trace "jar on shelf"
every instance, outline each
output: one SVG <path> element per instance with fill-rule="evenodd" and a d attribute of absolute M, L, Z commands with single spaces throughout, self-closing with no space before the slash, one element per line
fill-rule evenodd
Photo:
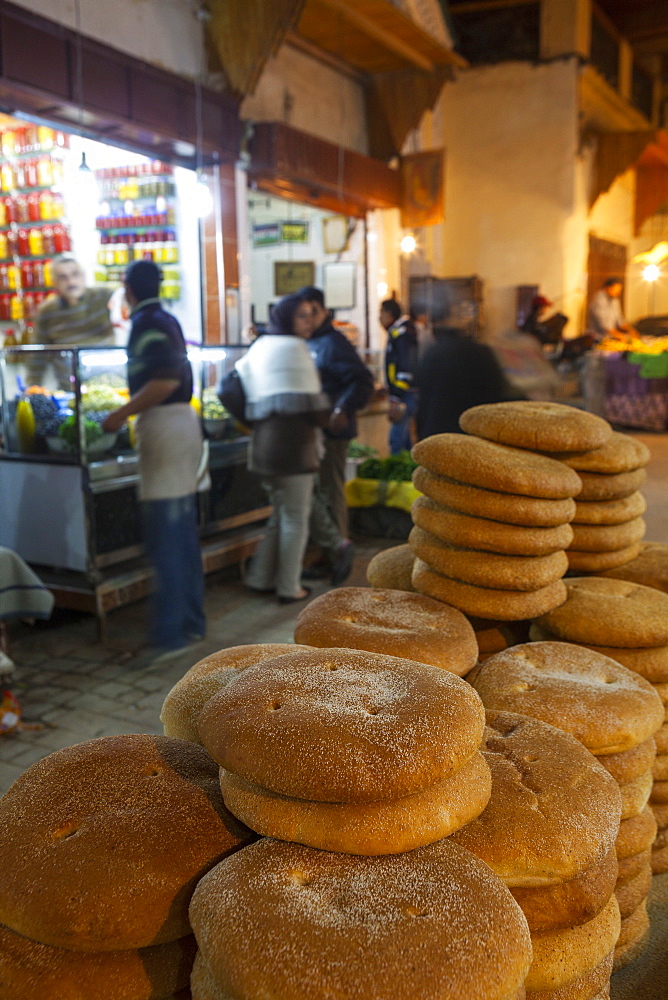
<path fill-rule="evenodd" d="M 29 188 L 37 187 L 39 182 L 38 175 L 38 159 L 32 159 L 25 162 L 25 186 Z"/>
<path fill-rule="evenodd" d="M 28 209 L 28 217 L 29 221 L 39 221 L 41 217 L 40 200 L 40 195 L 34 192 L 29 194 L 27 199 Z"/>
<path fill-rule="evenodd" d="M 14 181 L 14 186 L 17 190 L 26 187 L 24 161 L 18 160 L 13 163 Z"/>
<path fill-rule="evenodd" d="M 22 228 L 18 230 L 17 237 L 17 251 L 19 256 L 28 256 L 31 254 L 29 242 L 29 237 L 28 230 Z"/>
<path fill-rule="evenodd" d="M 15 132 L 7 130 L 9 131 L 3 131 L 1 135 L 1 148 L 3 156 L 13 156 L 15 153 Z"/>
<path fill-rule="evenodd" d="M 12 263 L 7 266 L 7 287 L 12 290 L 17 290 L 20 286 L 20 269 L 16 264 Z"/>
<path fill-rule="evenodd" d="M 42 187 L 48 187 L 52 185 L 54 181 L 53 176 L 53 166 L 51 158 L 48 156 L 43 156 L 38 159 L 37 168 L 38 184 Z"/>
<path fill-rule="evenodd" d="M 8 246 L 7 239 L 5 233 L 0 232 L 0 260 L 5 260 L 8 256 Z"/>
<path fill-rule="evenodd" d="M 33 261 L 22 261 L 20 265 L 20 269 L 21 287 L 25 289 L 33 287 L 35 283 L 34 266 Z"/>
<path fill-rule="evenodd" d="M 6 224 L 17 222 L 16 210 L 16 206 L 11 196 L 7 195 L 2 199 L 4 203 Z"/>
<path fill-rule="evenodd" d="M 2 190 L 8 192 L 14 189 L 14 172 L 11 163 L 5 161 L 0 168 L 0 186 Z"/>
<path fill-rule="evenodd" d="M 28 235 L 30 255 L 35 257 L 44 255 L 44 249 L 42 231 L 36 227 L 30 229 Z"/>
<path fill-rule="evenodd" d="M 48 151 L 52 149 L 54 145 L 55 135 L 54 130 L 46 126 L 40 125 L 37 130 L 38 134 L 38 148 L 43 151 Z"/>
<path fill-rule="evenodd" d="M 38 130 L 36 125 L 30 125 L 26 126 L 24 139 L 25 145 L 25 152 L 35 152 L 38 148 Z"/>
<path fill-rule="evenodd" d="M 9 321 L 11 317 L 10 294 L 4 293 L 0 295 L 0 320 L 5 321 Z"/>
<path fill-rule="evenodd" d="M 51 192 L 47 190 L 40 192 L 39 202 L 40 220 L 49 220 L 53 219 L 53 196 Z"/>
<path fill-rule="evenodd" d="M 9 289 L 8 272 L 8 264 L 0 264 L 0 290 L 5 291 Z"/>
<path fill-rule="evenodd" d="M 53 287 L 51 262 L 47 260 L 42 261 L 38 260 L 33 263 L 33 267 L 34 283 L 36 287 Z"/>
<path fill-rule="evenodd" d="M 35 305 L 34 296 L 30 291 L 23 294 L 23 317 L 27 320 L 33 320 L 35 313 Z"/>
<path fill-rule="evenodd" d="M 54 229 L 50 226 L 46 226 L 41 230 L 42 240 L 42 248 L 40 252 L 50 256 L 52 256 L 56 254 L 54 236 Z"/>
<path fill-rule="evenodd" d="M 23 300 L 17 293 L 10 296 L 10 319 L 15 320 L 22 319 L 24 315 Z"/>

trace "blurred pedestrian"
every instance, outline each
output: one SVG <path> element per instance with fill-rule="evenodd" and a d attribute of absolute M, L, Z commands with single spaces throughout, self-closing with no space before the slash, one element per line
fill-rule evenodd
<path fill-rule="evenodd" d="M 417 399 L 414 387 L 414 378 L 418 354 L 418 339 L 415 325 L 409 317 L 402 314 L 401 305 L 394 299 L 388 299 L 381 303 L 379 320 L 387 332 L 387 342 L 385 352 L 385 364 L 386 378 L 389 395 L 389 417 L 391 424 L 389 439 L 390 453 L 395 454 L 412 447 L 411 425 L 417 406 Z"/>

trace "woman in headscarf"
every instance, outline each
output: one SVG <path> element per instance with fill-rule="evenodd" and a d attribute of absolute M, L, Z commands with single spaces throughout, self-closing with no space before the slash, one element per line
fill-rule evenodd
<path fill-rule="evenodd" d="M 329 398 L 322 392 L 319 376 L 306 342 L 312 330 L 312 308 L 298 295 L 289 295 L 280 300 L 272 309 L 267 333 L 255 341 L 236 367 L 245 395 L 244 421 L 253 428 L 247 467 L 261 476 L 273 508 L 264 536 L 244 574 L 244 582 L 251 590 L 276 593 L 281 604 L 307 599 L 311 590 L 301 584 L 302 560 L 307 543 L 313 487 L 322 451 L 320 427 L 326 424 L 330 410 Z M 225 393 L 221 390 L 221 400 L 225 406 Z"/>

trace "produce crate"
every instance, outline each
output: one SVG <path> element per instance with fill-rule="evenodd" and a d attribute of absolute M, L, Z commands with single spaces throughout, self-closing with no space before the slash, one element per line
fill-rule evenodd
<path fill-rule="evenodd" d="M 668 377 L 649 377 L 643 373 L 642 356 L 616 352 L 605 356 L 605 395 L 603 403 L 603 416 L 612 423 L 634 428 L 660 431 L 668 428 Z"/>
<path fill-rule="evenodd" d="M 377 480 L 356 478 L 346 482 L 346 499 L 349 509 L 349 522 L 353 534 L 406 541 L 412 527 L 411 508 L 413 502 L 420 495 L 411 482 L 391 480 Z"/>

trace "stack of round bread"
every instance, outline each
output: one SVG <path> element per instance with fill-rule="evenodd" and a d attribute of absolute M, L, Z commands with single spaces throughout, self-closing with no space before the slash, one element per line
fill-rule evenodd
<path fill-rule="evenodd" d="M 467 674 L 477 661 L 478 647 L 472 626 L 460 611 L 432 598 L 412 592 L 379 588 L 348 587 L 331 590 L 313 600 L 300 613 L 295 624 L 295 641 L 314 647 L 355 649 L 401 657 L 440 667 L 460 676 Z"/>
<path fill-rule="evenodd" d="M 187 986 L 196 950 L 187 911 L 196 883 L 213 865 L 253 837 L 225 808 L 219 791 L 217 767 L 202 747 L 179 740 L 139 734 L 101 738 L 57 751 L 27 769 L 0 801 L 0 853 L 3 869 L 0 885 L 0 981 L 3 996 L 32 1000 L 78 1000 L 112 995 L 119 1000 L 160 1000 Z"/>
<path fill-rule="evenodd" d="M 534 642 L 505 650 L 477 666 L 469 677 L 488 710 L 516 712 L 541 720 L 566 731 L 588 748 L 618 783 L 622 800 L 621 824 L 616 844 L 618 857 L 622 864 L 615 891 L 620 906 L 622 926 L 615 952 L 614 968 L 620 968 L 636 958 L 646 943 L 649 925 L 645 901 L 652 881 L 648 852 L 654 836 L 653 816 L 647 806 L 652 787 L 652 764 L 655 753 L 654 734 L 663 722 L 664 710 L 659 698 L 649 682 L 601 653 L 565 642 Z"/>
<path fill-rule="evenodd" d="M 659 827 L 652 851 L 652 869 L 656 874 L 668 869 L 668 595 L 653 588 L 614 578 L 583 577 L 568 579 L 567 584 L 568 598 L 561 608 L 538 619 L 531 627 L 530 636 L 537 640 L 554 639 L 576 643 L 595 649 L 614 659 L 650 682 L 664 705 L 664 722 L 654 736 L 657 753 L 652 769 L 654 780 L 650 798 L 650 804 Z"/>
<path fill-rule="evenodd" d="M 486 805 L 492 788 L 489 769 L 479 751 L 484 725 L 483 705 L 469 684 L 445 669 L 391 656 L 346 649 L 331 648 L 297 652 L 249 666 L 206 703 L 197 723 L 203 744 L 221 767 L 220 782 L 226 806 L 257 833 L 330 851 L 367 855 L 401 853 L 443 838 L 478 815 Z"/>
<path fill-rule="evenodd" d="M 526 916 L 532 938 L 533 961 L 525 982 L 527 997 L 536 1000 L 557 1000 L 565 995 L 585 999 L 606 996 L 620 924 L 619 908 L 614 892 L 617 875 L 615 842 L 619 829 L 621 798 L 617 783 L 578 741 L 559 729 L 526 716 L 488 711 L 483 753 L 492 772 L 492 795 L 485 812 L 450 838 L 485 861 L 505 882 Z"/>
<path fill-rule="evenodd" d="M 472 436 L 441 434 L 421 440 L 411 452 L 419 467 L 414 471 L 413 483 L 423 494 L 411 507 L 414 526 L 408 540 L 416 556 L 412 579 L 415 589 L 459 608 L 466 614 L 485 619 L 507 621 L 529 619 L 559 605 L 566 597 L 562 578 L 568 565 L 564 550 L 572 540 L 571 520 L 575 507 L 573 498 L 582 487 L 576 472 L 548 458 Z"/>
<path fill-rule="evenodd" d="M 632 560 L 619 567 L 597 573 L 597 575 L 619 579 L 649 587 L 668 593 L 668 544 L 643 541 L 640 545 L 639 554 Z"/>
<path fill-rule="evenodd" d="M 526 920 L 503 882 L 477 857 L 448 839 L 393 857 L 359 857 L 316 850 L 266 837 L 221 863 L 200 881 L 191 903 L 190 914 L 199 949 L 191 984 L 192 1000 L 262 1000 L 319 1000 L 329 998 L 400 1000 L 521 1000 L 524 996 L 523 982 L 531 961 L 531 943 Z"/>

